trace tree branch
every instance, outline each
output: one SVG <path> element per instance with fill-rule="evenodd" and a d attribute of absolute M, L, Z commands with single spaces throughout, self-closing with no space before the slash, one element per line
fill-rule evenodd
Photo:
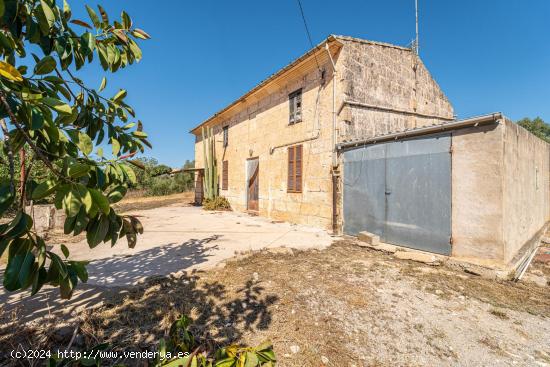
<path fill-rule="evenodd" d="M 7 102 L 5 92 L 2 90 L 0 90 L 0 100 L 5 108 L 10 118 L 10 119 L 17 129 L 17 130 L 21 132 L 26 141 L 33 150 L 38 158 L 54 173 L 59 176 L 65 178 L 52 164 L 42 153 L 36 146 L 26 131 L 18 122 L 11 108 Z"/>

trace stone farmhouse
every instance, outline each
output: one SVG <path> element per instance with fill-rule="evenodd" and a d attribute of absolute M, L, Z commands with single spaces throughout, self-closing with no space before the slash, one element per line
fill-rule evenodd
<path fill-rule="evenodd" d="M 195 159 L 197 169 L 203 168 L 202 127 L 212 127 L 215 134 L 217 161 L 220 168 L 219 193 L 229 200 L 234 210 L 244 211 L 274 219 L 328 228 L 336 233 L 354 235 L 366 230 L 379 236 L 384 242 L 460 258 L 482 265 L 509 267 L 522 261 L 536 244 L 550 217 L 550 146 L 498 113 L 462 120 L 455 119 L 452 105 L 415 52 L 409 48 L 348 37 L 331 35 L 317 46 L 263 81 L 244 95 L 193 129 L 196 138 Z M 197 190 L 202 186 L 200 173 L 197 177 Z"/>

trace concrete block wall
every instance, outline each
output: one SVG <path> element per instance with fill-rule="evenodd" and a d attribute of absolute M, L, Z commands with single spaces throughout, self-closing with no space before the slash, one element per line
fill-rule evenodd
<path fill-rule="evenodd" d="M 452 202 L 451 222 L 452 226 L 452 256 L 477 262 L 481 265 L 503 265 L 504 253 L 503 222 L 503 142 L 502 138 L 504 127 L 500 123 L 452 131 Z"/>
<path fill-rule="evenodd" d="M 452 233 L 453 239 L 452 256 L 460 258 L 483 265 L 508 266 L 513 264 L 523 252 L 536 244 L 537 237 L 544 228 L 550 219 L 550 145 L 507 119 L 501 119 L 500 123 L 458 130 L 452 133 Z"/>
<path fill-rule="evenodd" d="M 532 246 L 534 238 L 550 219 L 550 145 L 516 124 L 507 119 L 504 121 L 503 148 L 504 163 L 503 178 L 503 225 L 504 247 L 504 258 L 507 263 L 513 260 L 516 255 L 526 246 Z"/>

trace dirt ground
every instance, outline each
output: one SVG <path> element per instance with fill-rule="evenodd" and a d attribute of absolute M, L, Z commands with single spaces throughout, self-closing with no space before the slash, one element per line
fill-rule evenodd
<path fill-rule="evenodd" d="M 108 302 L 98 310 L 80 315 L 81 326 L 75 345 L 80 347 L 106 341 L 116 350 L 152 350 L 171 322 L 180 314 L 187 314 L 195 318 L 195 332 L 202 337 L 223 344 L 236 342 L 252 345 L 268 339 L 273 342 L 280 366 L 479 366 L 550 366 L 550 287 L 529 282 L 494 281 L 449 269 L 395 259 L 391 255 L 357 246 L 353 241 L 345 240 L 336 243 L 324 250 L 286 251 L 278 253 L 263 251 L 242 259 L 229 262 L 225 267 L 152 279 L 143 285 L 120 289 L 109 296 Z M 20 343 L 39 347 L 66 346 L 76 324 L 64 325 L 56 320 L 45 320 L 35 325 L 23 326 L 9 322 L 9 316 L 3 314 L 0 323 L 0 352 L 6 352 Z"/>

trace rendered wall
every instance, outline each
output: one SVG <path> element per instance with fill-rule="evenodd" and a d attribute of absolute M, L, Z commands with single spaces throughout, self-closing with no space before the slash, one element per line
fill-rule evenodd
<path fill-rule="evenodd" d="M 459 257 L 490 265 L 501 265 L 504 257 L 503 224 L 503 133 L 504 127 L 498 123 L 479 127 L 475 127 L 453 131 L 452 138 L 452 256 Z"/>
<path fill-rule="evenodd" d="M 509 120 L 506 119 L 504 133 L 504 227 L 504 253 L 506 262 L 511 261 L 524 245 L 529 245 L 530 240 L 541 230 L 550 218 L 550 183 L 549 178 L 550 156 L 550 145 Z"/>

